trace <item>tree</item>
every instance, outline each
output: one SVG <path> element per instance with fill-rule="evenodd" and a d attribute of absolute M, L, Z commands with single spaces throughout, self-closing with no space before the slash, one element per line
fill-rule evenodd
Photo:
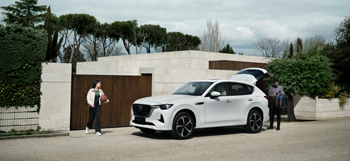
<path fill-rule="evenodd" d="M 109 48 L 105 51 L 104 51 L 102 46 L 97 46 L 99 47 L 95 48 L 94 44 L 90 42 L 85 42 L 83 45 L 84 49 L 83 50 L 85 53 L 86 57 L 88 61 L 98 61 L 98 57 L 116 56 L 122 55 L 126 55 L 125 53 L 121 52 L 122 48 L 123 47 L 116 46 L 116 44 L 115 43 L 111 44 Z"/>
<path fill-rule="evenodd" d="M 200 38 L 196 36 L 188 35 L 186 34 L 185 36 L 184 34 L 186 42 L 185 43 L 183 47 L 183 50 L 199 50 L 198 46 L 202 43 L 201 42 Z"/>
<path fill-rule="evenodd" d="M 166 37 L 167 37 L 166 45 L 163 51 L 174 51 L 193 50 L 197 50 L 198 48 L 198 46 L 201 42 L 202 41 L 198 38 L 200 37 L 184 34 L 180 32 L 169 32 Z"/>
<path fill-rule="evenodd" d="M 140 30 L 150 34 L 146 38 L 143 47 L 145 47 L 148 54 L 149 52 L 150 54 L 152 46 L 153 47 L 155 48 L 158 46 L 162 46 L 166 41 L 166 28 L 163 28 L 158 25 L 146 24 L 147 25 L 142 25 L 140 26 Z M 140 43 L 139 45 L 141 45 Z"/>
<path fill-rule="evenodd" d="M 221 34 L 220 25 L 218 21 L 212 22 L 212 20 L 208 20 L 207 23 L 207 28 L 204 30 L 203 35 L 201 38 L 201 43 L 200 50 L 202 51 L 217 52 L 224 47 L 224 41 L 225 41 Z"/>
<path fill-rule="evenodd" d="M 339 27 L 335 30 L 337 45 L 339 47 L 350 47 L 350 17 L 348 17 L 346 16 L 344 20 L 341 23 Z"/>
<path fill-rule="evenodd" d="M 72 74 L 75 74 L 76 72 L 76 66 L 77 62 L 84 62 L 87 60 L 83 57 L 85 56 L 77 49 L 75 49 L 74 52 L 72 62 L 71 61 L 72 67 Z M 71 59 L 70 55 L 65 55 L 63 59 L 61 59 L 61 62 L 67 62 Z M 65 50 L 65 53 L 70 53 L 72 49 L 69 47 L 67 47 L 62 50 Z"/>
<path fill-rule="evenodd" d="M 232 54 L 236 54 L 236 51 L 235 53 L 233 49 L 228 43 L 224 48 L 219 51 L 221 53 L 227 53 Z"/>
<path fill-rule="evenodd" d="M 2 21 L 6 23 L 8 25 L 12 24 L 16 24 L 20 25 L 24 27 L 35 27 L 33 26 L 37 23 L 42 22 L 45 20 L 45 13 L 41 13 L 46 11 L 47 10 L 46 5 L 38 6 L 37 7 L 38 0 L 22 0 L 18 1 L 15 1 L 15 4 L 7 6 L 4 6 L 0 7 L 2 9 L 6 11 L 1 13 L 6 16 L 5 17 Z"/>
<path fill-rule="evenodd" d="M 288 98 L 288 120 L 292 121 L 296 120 L 294 113 L 293 96 L 299 95 L 302 96 L 306 96 L 314 99 L 318 96 L 326 93 L 332 89 L 331 83 L 334 78 L 330 64 L 328 58 L 322 55 L 318 49 L 314 48 L 303 54 L 300 54 L 288 59 L 274 59 L 265 66 L 265 69 L 274 74 L 273 77 L 266 78 L 270 84 L 273 78 L 278 78 L 280 84 L 283 88 Z"/>
<path fill-rule="evenodd" d="M 293 44 L 291 42 L 290 47 L 288 58 L 292 58 L 293 56 Z"/>
<path fill-rule="evenodd" d="M 350 70 L 350 18 L 346 16 L 344 20 L 341 22 L 339 26 L 335 31 L 336 38 L 335 39 L 337 43 L 336 44 L 330 43 L 326 44 L 323 49 L 323 53 L 331 60 L 332 64 L 332 68 L 336 71 L 338 78 L 336 82 L 336 83 L 340 83 L 344 85 L 350 85 L 349 81 L 350 79 L 350 74 L 349 76 Z"/>
<path fill-rule="evenodd" d="M 302 39 L 298 37 L 296 41 L 296 49 L 297 55 L 301 54 L 303 46 L 302 45 Z"/>
<path fill-rule="evenodd" d="M 54 15 L 51 14 L 51 12 L 50 5 L 47 10 L 47 12 L 45 22 L 43 28 L 44 29 L 47 31 L 48 35 L 48 43 L 46 55 L 45 60 L 47 61 L 51 61 L 55 62 L 58 55 L 61 44 L 63 40 L 63 34 L 61 37 L 59 41 L 58 40 L 58 34 L 60 29 L 58 25 L 56 25 L 58 20 L 58 18 Z"/>
<path fill-rule="evenodd" d="M 166 51 L 182 51 L 183 49 L 182 47 L 185 45 L 186 41 L 186 39 L 183 33 L 179 32 L 171 32 L 167 33 L 167 40 Z"/>
<path fill-rule="evenodd" d="M 131 21 L 116 21 L 111 24 L 111 28 L 113 31 L 112 35 L 114 35 L 114 37 L 118 36 L 122 40 L 124 47 L 128 54 L 129 56 L 130 54 L 130 47 L 134 44 L 133 37 L 133 28 L 136 28 L 137 26 L 137 20 L 133 20 Z"/>
<path fill-rule="evenodd" d="M 90 26 L 92 26 L 97 22 L 96 18 L 90 15 L 86 14 L 67 14 L 65 15 L 61 15 L 59 18 L 59 23 L 62 27 L 62 32 L 65 38 L 65 41 L 68 41 L 71 52 L 70 56 L 69 63 L 72 63 L 75 48 L 79 49 L 80 45 L 82 42 Z M 73 41 L 71 42 L 69 38 L 73 33 Z M 78 59 L 80 59 L 80 55 L 78 55 Z M 63 54 L 61 57 L 65 57 Z M 65 54 L 65 52 L 62 53 Z"/>
<path fill-rule="evenodd" d="M 137 23 L 136 26 L 132 26 L 132 31 L 133 33 L 131 38 L 136 49 L 136 54 L 140 54 L 143 46 L 144 46 L 145 39 L 149 36 L 149 33 L 143 30 L 137 26 Z M 139 50 L 138 51 L 138 46 L 139 46 Z M 138 44 L 142 44 L 140 45 Z"/>
<path fill-rule="evenodd" d="M 118 49 L 122 50 L 120 49 L 122 48 L 114 46 L 116 45 L 114 44 L 119 41 L 119 36 L 117 35 L 113 35 L 113 32 L 110 24 L 107 23 L 101 24 L 100 29 L 101 27 L 99 37 L 102 43 L 103 55 L 101 56 L 109 56 L 111 51 L 113 51 L 117 49 L 120 50 Z"/>
<path fill-rule="evenodd" d="M 324 37 L 319 35 L 317 35 L 313 37 L 309 37 L 304 40 L 303 45 L 303 52 L 306 52 L 313 48 L 316 48 L 321 50 L 325 45 L 326 43 L 326 41 Z"/>
<path fill-rule="evenodd" d="M 258 40 L 259 41 L 253 43 L 253 45 L 256 49 L 261 50 L 261 55 L 265 57 L 277 58 L 281 56 L 281 55 L 287 47 L 288 43 L 288 40 L 283 40 L 282 42 L 279 40 L 275 38 L 265 38 Z"/>

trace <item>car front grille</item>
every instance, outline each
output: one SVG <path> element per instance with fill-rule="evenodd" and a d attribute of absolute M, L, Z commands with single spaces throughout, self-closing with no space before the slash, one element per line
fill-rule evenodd
<path fill-rule="evenodd" d="M 148 117 L 151 115 L 152 109 L 150 105 L 137 104 L 133 104 L 132 107 L 133 107 L 133 111 L 135 116 Z"/>

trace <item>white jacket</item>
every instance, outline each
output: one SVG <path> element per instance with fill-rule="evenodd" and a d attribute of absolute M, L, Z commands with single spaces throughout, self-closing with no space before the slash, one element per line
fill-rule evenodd
<path fill-rule="evenodd" d="M 95 97 L 95 90 L 96 89 L 92 88 L 88 91 L 87 96 L 87 102 L 90 106 L 93 105 L 94 105 Z M 99 95 L 100 93 L 99 101 L 99 105 L 101 105 L 101 96 L 104 95 L 105 95 L 103 91 L 100 89 L 99 90 Z"/>

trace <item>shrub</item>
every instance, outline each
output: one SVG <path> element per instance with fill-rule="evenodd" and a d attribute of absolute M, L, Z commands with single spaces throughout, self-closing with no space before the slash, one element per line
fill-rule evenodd
<path fill-rule="evenodd" d="M 34 107 L 36 104 L 40 110 L 40 94 L 41 72 L 42 68 L 41 63 L 45 60 L 45 56 L 47 48 L 47 34 L 45 30 L 39 30 L 31 28 L 26 28 L 14 25 L 10 26 L 0 26 L 0 102 L 0 107 L 19 106 L 29 106 Z"/>

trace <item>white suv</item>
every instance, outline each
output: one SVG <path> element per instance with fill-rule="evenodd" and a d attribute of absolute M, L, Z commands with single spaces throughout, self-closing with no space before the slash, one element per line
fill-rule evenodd
<path fill-rule="evenodd" d="M 195 129 L 204 128 L 243 125 L 247 132 L 256 133 L 261 131 L 263 123 L 269 120 L 268 114 L 268 101 L 266 96 L 254 83 L 268 73 L 266 70 L 259 68 L 247 68 L 237 73 L 228 80 L 204 80 L 188 82 L 182 86 L 170 95 L 149 97 L 139 99 L 134 102 L 132 106 L 130 125 L 140 129 L 143 133 L 153 133 L 157 131 L 171 131 L 172 136 L 178 139 L 185 139 L 191 137 Z"/>

